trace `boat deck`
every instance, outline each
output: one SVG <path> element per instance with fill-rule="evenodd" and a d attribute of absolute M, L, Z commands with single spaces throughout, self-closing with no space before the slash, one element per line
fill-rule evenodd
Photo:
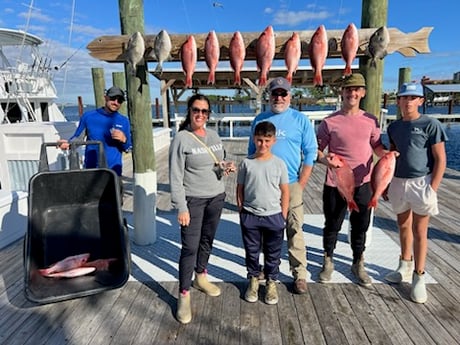
<path fill-rule="evenodd" d="M 0 251 L 0 344 L 185 344 L 386 344 L 458 344 L 460 340 L 460 235 L 458 225 L 460 205 L 460 171 L 447 170 L 439 194 L 440 214 L 431 220 L 429 234 L 429 249 L 427 265 L 429 298 L 426 304 L 420 305 L 410 302 L 410 284 L 392 285 L 384 283 L 383 276 L 398 263 L 398 235 L 394 216 L 388 203 L 381 201 L 375 213 L 372 241 L 366 252 L 366 266 L 374 282 L 371 288 L 363 288 L 352 282 L 349 272 L 351 252 L 347 243 L 346 229 L 341 233 L 335 257 L 336 267 L 331 285 L 315 283 L 322 262 L 321 243 L 321 193 L 324 176 L 324 166 L 316 166 L 304 194 L 305 222 L 304 227 L 308 253 L 309 291 L 304 295 L 295 295 L 292 291 L 292 282 L 288 271 L 285 247 L 283 251 L 278 304 L 270 307 L 263 302 L 263 285 L 258 303 L 247 303 L 243 297 L 246 286 L 244 262 L 235 204 L 235 176 L 226 179 L 227 200 L 210 262 L 209 275 L 222 288 L 222 296 L 214 298 L 192 289 L 193 321 L 187 325 L 181 325 L 174 318 L 177 300 L 177 263 L 180 247 L 178 226 L 170 206 L 168 175 L 167 148 L 156 153 L 158 187 L 157 200 L 157 243 L 147 246 L 139 246 L 131 242 L 133 264 L 130 280 L 121 288 L 82 298 L 44 305 L 35 304 L 27 300 L 24 294 L 22 241 L 17 241 Z M 130 225 L 132 220 L 132 158 L 127 154 L 125 161 L 125 198 L 123 208 L 124 215 Z M 247 142 L 240 140 L 224 141 L 228 158 L 240 161 L 245 155 Z"/>

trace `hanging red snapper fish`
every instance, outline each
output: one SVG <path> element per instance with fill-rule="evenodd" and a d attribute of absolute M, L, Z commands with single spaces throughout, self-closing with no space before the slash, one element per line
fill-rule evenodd
<path fill-rule="evenodd" d="M 373 193 L 372 197 L 368 205 L 369 208 L 376 208 L 378 204 L 378 200 L 385 191 L 393 178 L 396 164 L 396 157 L 400 154 L 396 151 L 390 151 L 381 157 L 377 163 L 374 167 L 371 176 L 371 186 Z"/>
<path fill-rule="evenodd" d="M 229 46 L 229 54 L 230 64 L 234 72 L 234 85 L 241 85 L 241 71 L 243 67 L 246 53 L 246 49 L 242 34 L 238 31 L 233 34 Z"/>
<path fill-rule="evenodd" d="M 356 56 L 359 46 L 359 36 L 358 31 L 356 27 L 352 22 L 347 27 L 343 34 L 341 41 L 341 53 L 342 57 L 346 64 L 343 74 L 346 76 L 352 74 L 352 70 L 351 67 L 352 63 Z"/>
<path fill-rule="evenodd" d="M 205 62 L 209 69 L 209 74 L 207 82 L 208 85 L 212 85 L 215 84 L 215 72 L 219 61 L 220 53 L 220 48 L 218 39 L 216 34 L 214 30 L 213 30 L 208 33 L 205 42 L 205 46 L 204 50 L 205 58 Z"/>
<path fill-rule="evenodd" d="M 256 58 L 258 69 L 260 73 L 258 85 L 261 86 L 265 86 L 267 82 L 267 77 L 273 61 L 275 54 L 275 37 L 274 32 L 272 26 L 267 26 L 265 30 L 261 34 L 258 39 L 256 45 Z"/>
<path fill-rule="evenodd" d="M 297 70 L 301 55 L 301 44 L 300 39 L 298 33 L 294 32 L 287 42 L 285 46 L 284 58 L 287 69 L 286 79 L 292 84 L 292 79 L 293 75 Z"/>
<path fill-rule="evenodd" d="M 308 46 L 308 54 L 310 59 L 310 63 L 314 71 L 313 86 L 323 86 L 322 70 L 325 64 L 326 59 L 328 54 L 328 42 L 326 30 L 324 25 L 320 25 L 314 33 Z"/>
<path fill-rule="evenodd" d="M 180 52 L 180 56 L 181 60 L 182 68 L 186 76 L 185 87 L 191 88 L 193 85 L 192 77 L 194 73 L 197 60 L 197 50 L 196 43 L 195 39 L 193 35 L 189 35 L 187 39 L 181 47 Z"/>

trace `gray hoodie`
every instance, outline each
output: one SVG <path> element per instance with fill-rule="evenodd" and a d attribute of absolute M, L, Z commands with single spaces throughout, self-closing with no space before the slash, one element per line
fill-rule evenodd
<path fill-rule="evenodd" d="M 222 193 L 225 191 L 223 179 L 219 180 L 214 170 L 215 161 L 206 148 L 193 137 L 189 129 L 184 129 L 176 134 L 170 145 L 169 154 L 169 168 L 172 206 L 180 212 L 184 212 L 188 210 L 186 200 L 187 195 L 199 198 L 210 198 Z M 202 142 L 209 147 L 219 161 L 223 160 L 224 156 L 223 146 L 220 138 L 216 132 L 207 128 L 205 137 L 195 136 Z"/>

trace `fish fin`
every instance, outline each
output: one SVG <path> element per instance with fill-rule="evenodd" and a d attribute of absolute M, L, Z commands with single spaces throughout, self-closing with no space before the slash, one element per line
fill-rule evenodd
<path fill-rule="evenodd" d="M 287 73 L 285 78 L 286 78 L 287 81 L 291 84 L 292 84 L 292 75 L 291 73 Z"/>
<path fill-rule="evenodd" d="M 370 63 L 370 67 L 376 68 L 377 67 L 375 58 L 372 58 Z"/>
<path fill-rule="evenodd" d="M 207 84 L 209 85 L 213 85 L 215 82 L 215 74 L 212 72 L 210 72 L 208 77 Z"/>

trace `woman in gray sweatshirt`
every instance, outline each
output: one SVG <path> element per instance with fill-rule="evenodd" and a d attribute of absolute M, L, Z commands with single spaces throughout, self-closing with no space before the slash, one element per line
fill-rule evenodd
<path fill-rule="evenodd" d="M 226 169 L 222 164 L 224 157 L 224 151 L 221 139 L 216 132 L 205 127 L 207 121 L 210 114 L 210 100 L 205 96 L 198 93 L 189 98 L 187 108 L 187 115 L 171 143 L 169 153 L 170 181 L 172 205 L 178 212 L 177 219 L 181 227 L 181 239 L 182 245 L 179 263 L 179 294 L 177 312 L 176 316 L 179 322 L 186 323 L 191 322 L 190 290 L 193 275 L 195 271 L 194 287 L 210 296 L 219 296 L 221 292 L 219 287 L 209 282 L 206 276 L 206 270 L 218 224 L 224 203 L 225 195 L 225 188 L 222 177 L 235 169 L 233 164 Z"/>

